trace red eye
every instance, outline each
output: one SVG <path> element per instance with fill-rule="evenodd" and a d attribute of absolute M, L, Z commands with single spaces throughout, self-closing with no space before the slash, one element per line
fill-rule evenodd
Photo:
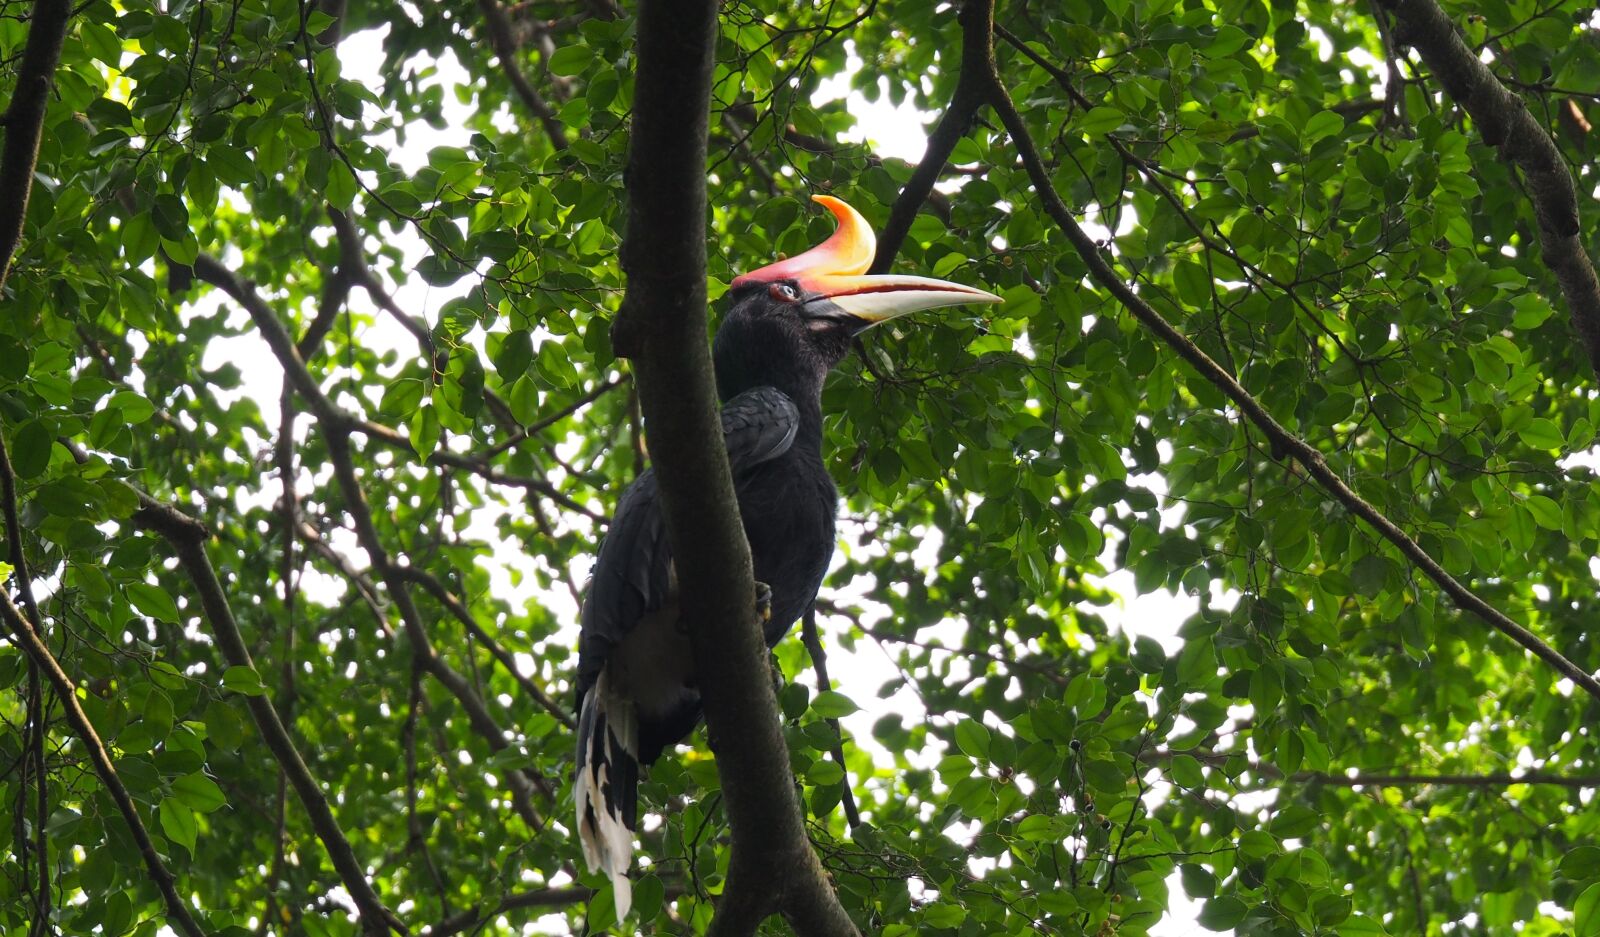
<path fill-rule="evenodd" d="M 769 285 L 769 295 L 774 301 L 785 303 L 793 303 L 799 300 L 799 292 L 791 285 L 783 281 Z"/>

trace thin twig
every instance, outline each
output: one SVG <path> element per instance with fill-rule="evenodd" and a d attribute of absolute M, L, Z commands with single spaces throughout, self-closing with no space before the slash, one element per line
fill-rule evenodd
<path fill-rule="evenodd" d="M 807 609 L 802 621 L 802 640 L 812 660 L 819 692 L 827 692 L 833 689 L 827 670 L 826 657 L 817 625 L 814 604 Z M 850 783 L 842 745 L 842 731 L 838 719 L 829 717 L 825 720 L 832 730 L 837 740 L 828 753 L 845 774 L 840 783 L 842 795 L 841 800 L 849 828 L 853 831 L 860 825 L 861 819 Z"/>
<path fill-rule="evenodd" d="M 63 706 L 67 720 L 87 750 L 97 775 L 117 806 L 133 837 L 150 877 L 162 894 L 170 919 L 186 937 L 205 937 L 205 933 L 192 915 L 186 901 L 176 890 L 174 877 L 162 861 L 127 789 L 118 776 L 107 750 L 78 701 L 77 688 L 65 673 L 40 636 L 5 592 L 0 589 L 0 618 L 4 619 L 18 645 L 44 674 Z"/>

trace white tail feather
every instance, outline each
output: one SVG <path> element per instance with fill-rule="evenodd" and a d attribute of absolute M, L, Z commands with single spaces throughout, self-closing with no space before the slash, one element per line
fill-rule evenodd
<path fill-rule="evenodd" d="M 631 906 L 631 881 L 627 875 L 633 855 L 633 838 L 624 813 L 634 797 L 634 790 L 621 790 L 622 784 L 631 788 L 637 783 L 637 724 L 633 702 L 611 692 L 604 672 L 584 698 L 579 723 L 579 758 L 574 793 L 580 843 L 589 872 L 603 871 L 612 883 L 618 921 L 624 920 Z M 629 763 L 621 766 L 614 761 L 619 755 Z"/>

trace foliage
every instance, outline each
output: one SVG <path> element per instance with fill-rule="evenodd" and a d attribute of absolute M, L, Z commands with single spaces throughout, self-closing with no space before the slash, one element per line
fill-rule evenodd
<path fill-rule="evenodd" d="M 28 219 L 0 318 L 0 413 L 46 635 L 165 861 L 210 933 L 353 933 L 349 894 L 243 703 L 270 697 L 378 894 L 413 931 L 612 925 L 567 831 L 571 735 L 553 699 L 567 703 L 580 581 L 614 500 L 646 455 L 625 365 L 611 355 L 632 76 L 632 11 L 534 1 L 505 11 L 516 76 L 494 54 L 484 3 L 298 5 L 288 0 L 94 0 L 77 6 L 55 81 Z M 850 518 L 819 616 L 839 687 L 817 691 L 801 641 L 779 646 L 788 741 L 820 854 L 857 921 L 878 934 L 1144 933 L 1184 891 L 1207 928 L 1253 934 L 1600 933 L 1598 705 L 1448 600 L 1242 421 L 1221 395 L 1100 291 L 1032 194 L 1011 140 L 983 119 L 956 146 L 946 184 L 913 223 L 898 269 L 991 286 L 1008 303 L 872 334 L 826 389 L 832 464 Z M 1453 574 L 1591 673 L 1595 671 L 1600 480 L 1570 456 L 1594 444 L 1600 399 L 1539 248 L 1528 192 L 1368 5 L 1250 0 L 1003 3 L 997 61 L 1068 203 L 1099 230 L 1127 280 Z M 806 194 L 837 193 L 881 224 L 914 167 L 839 141 L 856 126 L 843 102 L 811 103 L 823 79 L 845 75 L 857 94 L 938 112 L 950 101 L 962 37 L 948 4 L 791 5 L 744 0 L 725 5 L 713 107 L 711 294 L 742 269 L 820 241 L 829 228 Z M 55 933 L 156 934 L 163 901 L 116 805 L 45 688 L 44 787 L 27 761 L 28 660 L 0 646 L 0 799 L 16 812 L 0 873 L 0 931 L 23 933 L 35 917 L 41 801 Z M 1446 7 L 1557 138 L 1577 179 L 1584 240 L 1596 244 L 1594 139 L 1600 51 L 1588 6 L 1504 1 Z M 702 738 L 652 769 L 635 928 L 665 934 L 704 927 L 727 863 L 715 770 Z M 426 672 L 380 559 L 357 545 L 351 499 L 332 469 L 334 426 L 300 395 L 281 421 L 269 394 L 282 369 L 204 259 L 218 258 L 292 330 L 323 394 L 396 434 L 357 431 L 353 468 L 388 556 L 443 587 L 411 589 L 435 648 L 462 684 Z M 167 542 L 135 524 L 136 489 L 180 505 L 214 533 L 207 547 L 256 664 L 230 666 Z M 1141 593 L 1167 589 L 1198 599 L 1173 650 L 1110 624 L 1115 597 L 1097 577 L 1118 567 Z M 337 43 L 372 29 L 384 35 L 376 87 L 346 77 Z M 449 97 L 472 115 L 413 166 L 396 146 L 444 123 Z M 883 686 L 840 680 L 878 644 L 898 673 Z M 0 16 L 0 61 L 14 71 L 28 21 Z M 402 319 L 418 339 L 398 353 L 381 340 Z M 483 702 L 494 726 L 469 720 L 460 685 Z M 512 804 L 517 778 L 532 785 L 532 812 Z M 843 781 L 865 822 L 846 827 Z"/>

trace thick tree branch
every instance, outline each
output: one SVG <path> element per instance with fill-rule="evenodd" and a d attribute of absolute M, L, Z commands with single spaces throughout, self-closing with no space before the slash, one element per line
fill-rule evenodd
<path fill-rule="evenodd" d="M 932 192 L 954 148 L 970 129 L 978 111 L 984 105 L 985 89 L 982 57 L 987 54 L 987 39 L 993 12 L 993 0 L 973 0 L 963 5 L 959 14 L 964 34 L 960 71 L 950 102 L 927 141 L 925 154 L 900 192 L 878 237 L 876 254 L 868 274 L 883 274 L 889 271 L 917 214 Z M 981 37 L 982 43 L 972 42 L 974 36 Z"/>
<path fill-rule="evenodd" d="M 188 937 L 205 937 L 205 933 L 190 912 L 188 903 L 175 887 L 175 878 L 163 863 L 127 789 L 118 776 L 108 752 L 78 701 L 76 687 L 63 670 L 38 633 L 4 591 L 0 589 L 0 618 L 4 619 L 16 644 L 44 674 L 64 709 L 67 720 L 86 749 L 96 772 L 128 826 L 150 876 L 162 894 L 169 918 L 175 928 Z"/>
<path fill-rule="evenodd" d="M 1540 658 L 1596 699 L 1600 699 L 1600 681 L 1460 583 L 1389 518 L 1354 492 L 1328 463 L 1320 451 L 1279 424 L 1265 407 L 1221 366 L 1171 324 L 1121 279 L 1102 255 L 1097 244 L 1083 231 L 1055 190 L 1049 172 L 994 65 L 991 46 L 988 62 L 989 100 L 1020 153 L 1027 172 L 1049 216 L 1056 222 L 1088 267 L 1091 276 L 1127 308 L 1129 312 L 1235 404 L 1271 441 L 1275 451 L 1291 457 L 1348 511 L 1366 522 L 1445 592 L 1461 608 L 1471 612 Z"/>
<path fill-rule="evenodd" d="M 642 0 L 639 13 L 636 94 L 628 170 L 629 196 L 627 234 L 621 254 L 628 287 L 613 333 L 614 348 L 633 359 L 679 585 L 682 619 L 693 624 L 689 632 L 709 733 L 723 740 L 716 759 L 732 834 L 730 869 L 709 933 L 717 937 L 751 934 L 763 919 L 781 910 L 801 937 L 857 934 L 839 903 L 807 838 L 766 664 L 766 649 L 755 614 L 753 572 L 723 442 L 706 333 L 705 253 L 706 157 L 710 90 L 717 35 L 716 0 Z"/>
<path fill-rule="evenodd" d="M 310 772 L 269 699 L 265 694 L 245 697 L 246 704 L 263 739 L 295 791 L 344 886 L 358 908 L 363 933 L 377 937 L 387 934 L 391 926 L 402 935 L 407 930 L 382 902 L 334 816 L 320 785 Z M 228 665 L 254 669 L 254 663 L 231 610 L 226 593 L 205 553 L 206 527 L 176 509 L 141 493 L 134 519 L 138 525 L 163 537 L 173 548 L 198 593 L 202 609 Z"/>
<path fill-rule="evenodd" d="M 1402 28 L 1397 39 L 1415 48 L 1444 89 L 1471 116 L 1486 143 L 1500 149 L 1501 155 L 1522 170 L 1527 183 L 1539 232 L 1543 259 L 1555 276 L 1568 304 L 1571 321 L 1587 352 L 1591 368 L 1600 376 L 1600 280 L 1582 241 L 1575 183 L 1561 152 L 1543 124 L 1530 113 L 1520 98 L 1504 86 L 1461 38 L 1453 22 L 1435 0 L 1380 0 L 1397 18 Z"/>
<path fill-rule="evenodd" d="M 3 118 L 5 141 L 0 154 L 0 287 L 4 286 L 14 256 L 20 243 L 51 89 L 72 10 L 70 0 L 35 0 L 28 35 L 12 96 Z"/>

